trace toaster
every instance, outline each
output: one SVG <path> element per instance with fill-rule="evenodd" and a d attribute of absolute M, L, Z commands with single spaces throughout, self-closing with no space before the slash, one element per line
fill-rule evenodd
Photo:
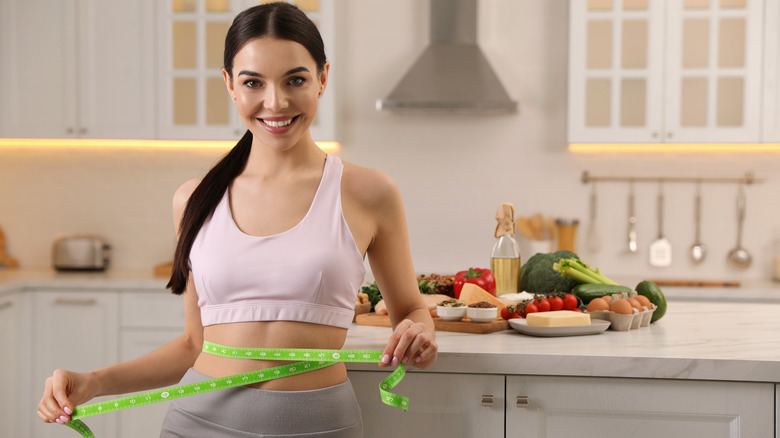
<path fill-rule="evenodd" d="M 108 267 L 109 261 L 110 246 L 100 237 L 88 235 L 77 235 L 73 236 L 67 236 L 56 239 L 53 245 L 52 256 L 52 263 L 54 268 L 59 271 L 103 271 Z"/>

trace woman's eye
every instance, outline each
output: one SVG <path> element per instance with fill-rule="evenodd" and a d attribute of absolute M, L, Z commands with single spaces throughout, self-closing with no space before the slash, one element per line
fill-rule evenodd
<path fill-rule="evenodd" d="M 306 81 L 304 78 L 300 77 L 293 77 L 289 79 L 288 83 L 293 86 L 299 86 L 303 85 Z"/>
<path fill-rule="evenodd" d="M 261 85 L 259 81 L 251 79 L 244 81 L 244 85 L 250 88 L 256 88 L 260 86 Z"/>

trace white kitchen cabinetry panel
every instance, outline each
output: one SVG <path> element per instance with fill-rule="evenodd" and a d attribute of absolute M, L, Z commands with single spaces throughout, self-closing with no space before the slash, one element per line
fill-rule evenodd
<path fill-rule="evenodd" d="M 766 1 L 765 22 L 765 70 L 763 90 L 763 105 L 764 115 L 763 142 L 780 142 L 780 25 L 780 1 L 774 0 Z"/>
<path fill-rule="evenodd" d="M 3 98 L 0 102 L 0 133 L 6 137 L 93 138 L 154 138 L 154 23 L 153 0 L 126 1 L 122 0 L 10 0 L 4 3 L 2 64 L 5 70 L 1 88 Z"/>
<path fill-rule="evenodd" d="M 528 376 L 508 376 L 507 381 L 507 402 L 506 423 L 507 437 L 553 437 L 576 436 L 606 438 L 632 438 L 747 437 L 765 437 L 774 435 L 774 385 L 770 383 L 755 383 L 649 380 L 610 378 L 579 378 Z M 514 403 L 518 396 L 528 397 L 527 407 L 517 407 Z"/>
<path fill-rule="evenodd" d="M 159 137 L 165 139 L 220 140 L 238 140 L 246 131 L 227 92 L 222 73 L 224 41 L 226 33 L 235 16 L 243 10 L 261 3 L 257 0 L 232 0 L 224 1 L 202 0 L 158 2 L 158 93 L 160 101 Z M 337 51 L 335 40 L 336 0 L 293 1 L 317 24 L 323 39 L 329 61 L 333 62 Z M 330 75 L 327 90 L 319 102 L 317 117 L 310 128 L 314 141 L 335 141 L 336 84 L 335 75 Z"/>
<path fill-rule="evenodd" d="M 30 423 L 18 420 L 34 415 L 35 411 L 32 406 L 32 398 L 25 383 L 29 381 L 30 376 L 31 346 L 30 329 L 30 311 L 28 294 L 14 293 L 0 298 L 0 351 L 2 355 L 0 362 L 0 437 L 23 437 L 30 436 Z"/>
<path fill-rule="evenodd" d="M 182 331 L 185 323 L 184 308 L 182 296 L 173 294 L 166 290 L 161 290 L 157 292 L 128 292 L 120 294 L 120 323 L 123 331 L 129 329 L 170 329 Z"/>
<path fill-rule="evenodd" d="M 115 363 L 118 357 L 118 300 L 117 293 L 104 291 L 94 292 L 46 291 L 32 291 L 32 306 L 35 310 L 32 321 L 33 353 L 32 393 L 36 398 L 35 405 L 43 392 L 45 380 L 57 368 L 81 372 L 85 372 Z M 60 437 L 72 438 L 74 433 L 72 429 L 55 424 L 46 424 L 34 417 L 32 436 L 46 438 Z M 88 419 L 87 424 L 97 436 L 113 436 L 116 429 L 116 418 L 112 415 L 102 415 Z M 109 397 L 94 399 L 99 401 Z"/>
<path fill-rule="evenodd" d="M 406 436 L 413 437 L 478 437 L 487 438 L 504 436 L 504 386 L 505 380 L 503 375 L 440 374 L 416 372 L 408 372 L 401 383 L 393 390 L 410 398 L 410 408 L 407 412 L 384 404 L 380 398 L 378 386 L 381 380 L 387 376 L 391 368 L 380 372 L 366 371 L 349 371 L 349 378 L 353 386 L 362 411 L 365 437 L 377 438 Z M 492 406 L 483 406 L 483 396 L 492 396 Z"/>
<path fill-rule="evenodd" d="M 598 1 L 574 0 L 570 2 L 569 125 L 570 143 L 619 142 L 645 143 L 674 142 L 757 142 L 760 138 L 761 92 L 761 75 L 763 48 L 763 2 L 755 0 L 745 2 L 697 1 L 636 1 L 632 0 Z"/>

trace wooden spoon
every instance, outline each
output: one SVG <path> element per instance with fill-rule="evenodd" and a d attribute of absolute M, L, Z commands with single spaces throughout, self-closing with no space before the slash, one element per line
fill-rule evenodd
<path fill-rule="evenodd" d="M 534 234 L 528 218 L 521 216 L 519 216 L 516 222 L 517 229 L 519 232 L 530 240 L 534 240 Z"/>

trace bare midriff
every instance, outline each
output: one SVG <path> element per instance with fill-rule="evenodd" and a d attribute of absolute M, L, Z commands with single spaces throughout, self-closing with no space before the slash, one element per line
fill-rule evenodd
<path fill-rule="evenodd" d="M 270 322 L 246 322 L 212 325 L 204 328 L 204 340 L 223 345 L 246 348 L 291 348 L 314 349 L 341 349 L 345 341 L 347 333 L 346 329 L 323 325 L 289 321 L 274 321 Z M 288 391 L 310 390 L 329 387 L 345 382 L 347 375 L 344 363 L 338 363 L 331 366 L 297 375 L 259 383 L 250 386 L 269 390 Z M 271 361 L 222 357 L 202 352 L 195 361 L 194 370 L 214 378 L 223 377 L 282 365 L 291 361 Z"/>

